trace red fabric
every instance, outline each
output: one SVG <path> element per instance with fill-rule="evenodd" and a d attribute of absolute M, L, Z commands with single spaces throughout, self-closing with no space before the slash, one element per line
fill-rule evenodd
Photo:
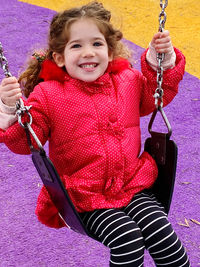
<path fill-rule="evenodd" d="M 41 78 L 46 81 L 49 80 L 59 80 L 60 82 L 64 82 L 65 78 L 65 74 L 66 76 L 67 74 L 62 68 L 58 68 L 56 64 L 50 60 L 45 60 L 42 65 L 42 67 L 39 78 Z"/>
<path fill-rule="evenodd" d="M 45 81 L 36 86 L 27 101 L 26 105 L 32 105 L 31 111 L 33 118 L 32 126 L 43 145 L 49 139 L 49 155 L 63 181 L 66 188 L 78 212 L 89 211 L 102 208 L 115 208 L 127 205 L 135 193 L 152 186 L 157 176 L 157 168 L 153 159 L 145 152 L 139 157 L 141 143 L 140 136 L 139 117 L 154 111 L 154 100 L 153 95 L 157 86 L 156 79 L 156 73 L 148 66 L 145 53 L 142 58 L 142 74 L 136 70 L 130 68 L 127 61 L 119 59 L 110 64 L 106 73 L 96 81 L 92 83 L 83 82 L 70 78 L 66 72 L 60 69 L 53 62 L 45 62 L 41 75 Z M 184 75 L 185 57 L 175 48 L 177 59 L 176 66 L 172 69 L 165 71 L 163 83 L 165 105 L 171 101 L 178 91 L 178 84 Z M 49 226 L 58 228 L 64 226 L 46 192 L 43 188 L 38 198 L 36 213 L 39 220 Z M 0 132 L 0 142 L 4 142 L 13 152 L 24 154 L 30 153 L 24 130 L 16 123 L 4 132 Z"/>
<path fill-rule="evenodd" d="M 39 77 L 42 79 L 46 81 L 50 80 L 54 80 L 58 81 L 63 82 L 68 79 L 70 79 L 70 76 L 66 73 L 64 69 L 60 68 L 58 68 L 56 64 L 50 60 L 45 60 L 42 65 L 42 68 Z M 126 60 L 122 58 L 118 58 L 110 62 L 108 67 L 107 72 L 111 73 L 117 73 L 130 67 L 130 63 Z"/>
<path fill-rule="evenodd" d="M 47 191 L 45 187 L 43 186 L 40 192 L 38 197 L 36 210 L 36 214 L 41 222 L 46 225 L 50 227 L 59 228 L 66 226 L 66 225 L 63 220 L 62 220 L 58 214 L 58 211 L 54 204 L 53 204 Z"/>

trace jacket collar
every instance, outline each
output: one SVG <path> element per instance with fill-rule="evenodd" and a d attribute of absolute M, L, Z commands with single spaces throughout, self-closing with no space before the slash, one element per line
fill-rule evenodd
<path fill-rule="evenodd" d="M 42 65 L 42 68 L 39 77 L 45 81 L 51 80 L 55 80 L 60 82 L 63 83 L 64 81 L 68 81 L 72 79 L 65 70 L 57 66 L 53 61 L 49 60 L 45 60 Z M 130 68 L 130 64 L 128 60 L 122 58 L 118 58 L 110 62 L 106 71 L 105 74 L 100 77 L 94 82 L 93 81 L 92 84 L 101 84 L 105 82 L 108 78 L 109 75 L 107 75 L 111 73 L 115 74 L 120 72 L 126 69 Z M 87 84 L 91 84 L 91 83 L 87 83 Z"/>
<path fill-rule="evenodd" d="M 57 66 L 53 61 L 49 60 L 45 60 L 42 65 L 42 67 L 39 78 L 43 79 L 45 81 L 51 80 L 55 80 L 60 82 L 63 83 L 66 81 L 70 81 L 70 83 L 74 84 L 77 88 L 81 88 L 85 91 L 91 94 L 101 93 L 105 94 L 109 94 L 112 86 L 112 83 L 110 75 L 111 73 L 115 74 L 120 72 L 130 67 L 130 64 L 128 60 L 122 58 L 118 58 L 109 63 L 108 67 L 105 73 L 95 81 L 93 82 L 84 82 L 77 79 L 75 79 L 68 75 L 68 74 L 64 69 Z"/>

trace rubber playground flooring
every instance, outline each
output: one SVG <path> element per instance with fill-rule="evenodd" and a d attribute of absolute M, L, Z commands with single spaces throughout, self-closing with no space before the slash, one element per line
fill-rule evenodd
<path fill-rule="evenodd" d="M 0 144 L 0 263 L 0 267 L 14 266 L 27 267 L 31 266 L 58 267 L 68 266 L 91 267 L 109 267 L 109 250 L 101 244 L 87 237 L 82 236 L 67 229 L 56 230 L 46 227 L 38 222 L 34 213 L 37 197 L 42 184 L 32 164 L 30 156 L 17 155 L 10 152 L 4 144 Z M 179 151 L 176 181 L 171 208 L 169 215 L 169 219 L 186 248 L 191 261 L 191 267 L 200 267 L 200 182 L 199 178 L 200 168 L 200 76 L 200 54 L 198 53 L 200 44 L 200 7 L 197 0 L 170 0 L 166 10 L 167 14 L 166 28 L 170 31 L 173 44 L 181 50 L 186 56 L 187 64 L 184 78 L 180 85 L 179 95 L 164 109 L 171 124 L 173 131 L 172 139 L 177 143 Z M 46 42 L 46 38 L 49 22 L 57 10 L 83 4 L 88 1 L 62 0 L 53 1 L 37 0 L 26 1 L 8 0 L 0 0 L 0 40 L 4 48 L 5 54 L 8 59 L 11 73 L 16 76 L 33 48 L 43 46 Z M 123 31 L 126 44 L 134 51 L 134 67 L 140 69 L 140 55 L 147 46 L 158 27 L 158 15 L 160 11 L 160 1 L 156 0 L 135 1 L 129 0 L 102 0 L 106 7 L 113 12 L 113 23 Z M 149 115 L 141 120 L 142 140 L 144 141 L 148 135 L 147 128 L 149 120 Z M 147 253 L 146 253 L 144 267 L 151 267 L 155 266 Z M 0 80 L 4 77 L 0 69 Z"/>

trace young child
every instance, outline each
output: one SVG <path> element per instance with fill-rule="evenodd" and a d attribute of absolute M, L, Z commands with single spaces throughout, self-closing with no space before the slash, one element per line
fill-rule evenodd
<path fill-rule="evenodd" d="M 93 2 L 78 8 L 72 9 L 56 14 L 52 20 L 50 27 L 48 49 L 44 52 L 34 53 L 25 72 L 20 76 L 19 81 L 13 77 L 3 79 L 0 88 L 1 108 L 0 119 L 0 142 L 4 142 L 12 152 L 29 155 L 30 151 L 26 138 L 24 129 L 15 121 L 15 102 L 22 96 L 19 82 L 26 97 L 25 105 L 32 106 L 30 111 L 33 118 L 32 127 L 42 144 L 49 140 L 49 156 L 54 164 L 74 204 L 88 230 L 94 238 L 110 248 L 110 266 L 143 266 L 144 248 L 148 249 L 157 266 L 183 267 L 190 266 L 185 250 L 169 222 L 163 208 L 153 195 L 146 190 L 152 186 L 157 176 L 157 168 L 155 162 L 148 153 L 144 152 L 139 156 L 141 143 L 140 134 L 139 117 L 151 113 L 155 107 L 153 95 L 157 86 L 156 77 L 156 52 L 166 53 L 163 65 L 165 70 L 163 82 L 164 96 L 164 105 L 168 104 L 178 92 L 178 84 L 184 73 L 185 59 L 181 52 L 172 46 L 168 30 L 154 35 L 149 48 L 142 56 L 141 61 L 143 74 L 132 68 L 128 60 L 129 52 L 121 41 L 122 33 L 114 28 L 110 22 L 111 14 L 99 2 Z M 41 222 L 51 227 L 64 227 L 63 223 L 44 186 L 38 198 L 36 213 Z"/>

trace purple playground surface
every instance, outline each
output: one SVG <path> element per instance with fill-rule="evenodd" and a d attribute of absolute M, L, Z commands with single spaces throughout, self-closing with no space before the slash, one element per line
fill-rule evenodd
<path fill-rule="evenodd" d="M 34 213 L 38 194 L 42 184 L 32 164 L 30 156 L 17 155 L 10 152 L 4 144 L 0 144 L 0 267 L 14 266 L 27 267 L 32 266 L 53 267 L 57 266 L 102 267 L 109 267 L 109 250 L 101 244 L 94 240 L 80 235 L 65 228 L 58 230 L 48 228 L 38 222 Z M 179 151 L 176 181 L 171 208 L 169 215 L 169 219 L 186 248 L 191 261 L 191 266 L 196 267 L 200 266 L 200 219 L 200 144 L 199 140 L 200 134 L 200 80 L 186 72 L 180 86 L 179 94 L 165 110 L 173 130 L 172 138 L 177 143 Z M 46 35 L 49 23 L 55 11 L 12 0 L 0 0 L 0 37 L 12 74 L 17 76 L 18 72 L 23 65 L 27 55 L 34 47 L 42 47 L 46 40 Z M 126 42 L 134 51 L 135 67 L 140 69 L 139 58 L 144 49 L 128 41 Z M 141 125 L 143 142 L 148 135 L 147 128 L 150 116 L 142 118 Z M 155 266 L 146 253 L 144 267 L 150 267 Z M 4 77 L 0 69 L 0 80 Z"/>

